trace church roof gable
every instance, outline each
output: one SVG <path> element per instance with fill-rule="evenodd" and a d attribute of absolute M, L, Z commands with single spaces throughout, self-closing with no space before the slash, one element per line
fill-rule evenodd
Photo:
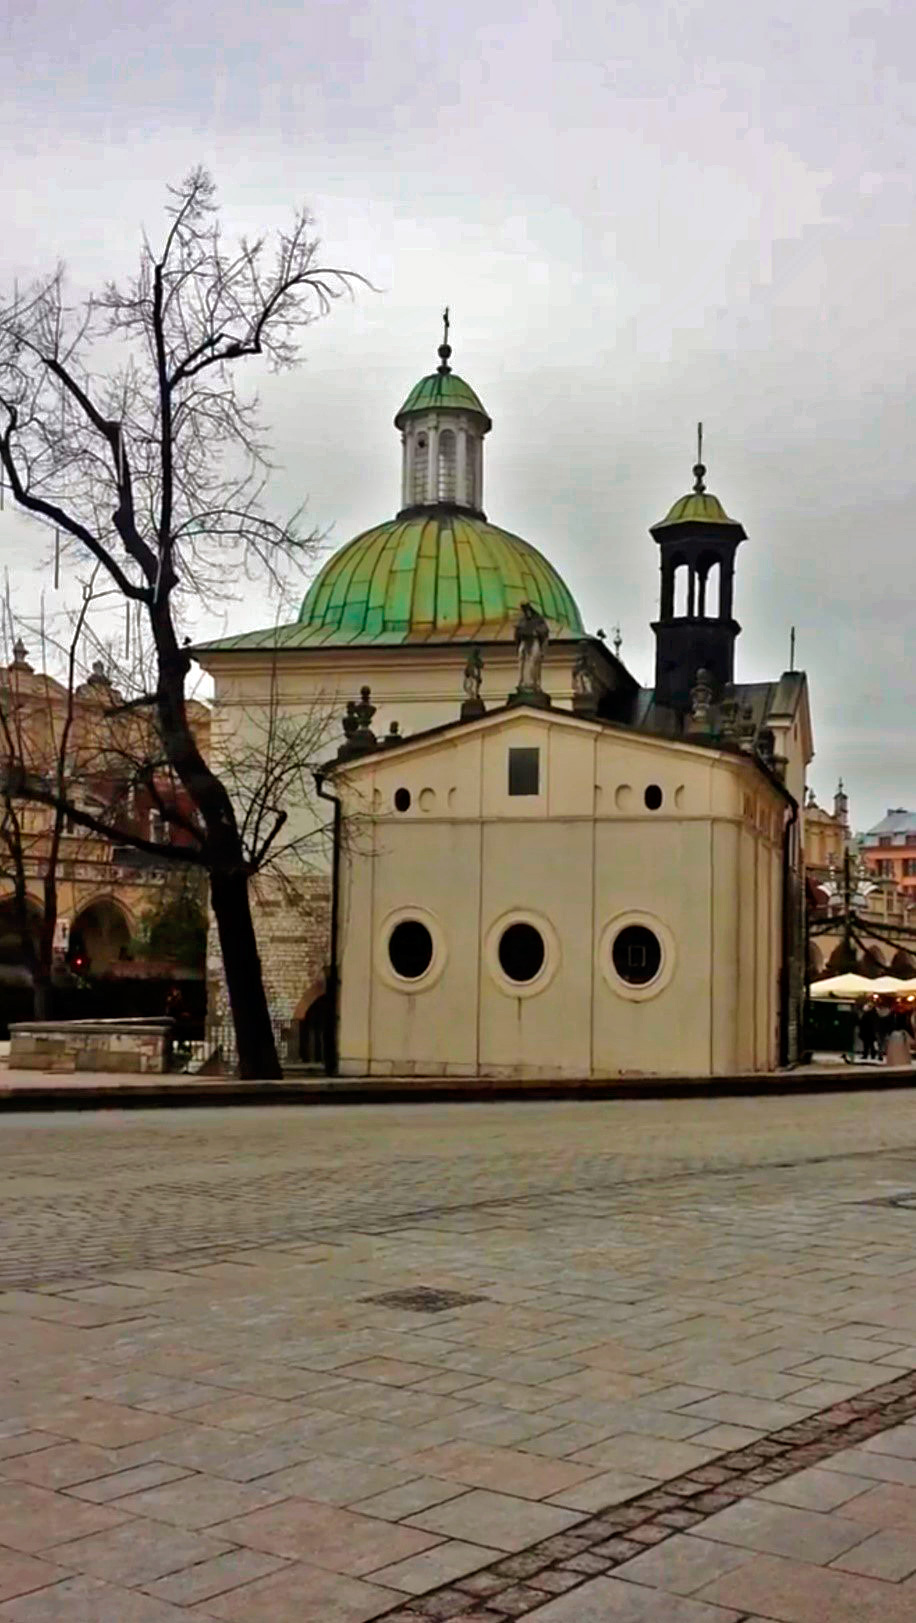
<path fill-rule="evenodd" d="M 617 723 L 600 718 L 582 716 L 568 710 L 508 704 L 472 720 L 457 719 L 403 737 L 399 743 L 344 760 L 328 762 L 324 770 L 326 774 L 359 774 L 369 768 L 445 746 L 453 746 L 484 731 L 511 731 L 522 726 L 529 735 L 534 725 L 544 731 L 555 728 L 605 737 L 616 737 L 619 741 L 656 753 L 695 756 L 699 753 L 712 757 L 725 756 L 756 767 L 785 795 L 784 787 L 756 756 L 723 747 L 711 741 L 668 736 L 648 728 Z"/>

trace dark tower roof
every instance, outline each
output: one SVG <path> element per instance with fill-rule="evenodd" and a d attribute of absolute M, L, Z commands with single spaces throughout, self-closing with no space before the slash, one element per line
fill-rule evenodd
<path fill-rule="evenodd" d="M 676 501 L 665 517 L 649 530 L 660 549 L 661 592 L 659 616 L 653 627 L 656 637 L 655 702 L 686 714 L 698 671 L 706 672 L 716 693 L 734 682 L 734 645 L 741 628 L 733 616 L 734 564 L 737 547 L 747 537 L 743 526 L 727 514 L 718 498 L 705 489 L 706 469 L 699 455 L 694 468 L 694 490 Z M 701 452 L 702 430 L 700 426 L 699 447 Z"/>

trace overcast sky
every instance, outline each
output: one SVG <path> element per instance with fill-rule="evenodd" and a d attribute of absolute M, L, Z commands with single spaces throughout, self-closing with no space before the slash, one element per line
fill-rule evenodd
<path fill-rule="evenodd" d="M 868 7 L 818 0 L 777 9 L 769 4 L 487 0 L 298 4 L 269 0 L 6 0 L 2 139 L 5 203 L 0 255 L 5 282 L 35 274 L 64 256 L 79 287 L 130 270 L 141 225 L 157 233 L 165 185 L 202 160 L 216 172 L 230 225 L 249 230 L 281 223 L 301 200 L 312 206 L 330 258 L 365 273 L 377 287 L 310 332 L 304 369 L 263 387 L 279 465 L 274 494 L 283 513 L 306 495 L 313 520 L 339 544 L 398 507 L 399 442 L 390 420 L 410 385 L 434 364 L 442 304 L 453 307 L 454 367 L 476 387 L 495 422 L 486 450 L 487 515 L 537 544 L 568 579 L 589 629 L 622 627 L 624 660 L 650 682 L 658 558 L 647 529 L 689 485 L 697 418 L 704 419 L 710 486 L 749 532 L 737 558 L 738 677 L 767 679 L 787 666 L 791 624 L 811 686 L 817 752 L 810 778 L 823 804 L 843 774 L 859 828 L 898 804 L 916 808 L 913 642 L 914 457 L 916 24 L 905 1 Z M 3 553 L 20 571 L 36 554 L 7 512 L 0 521 Z M 267 612 L 251 592 L 225 618 L 233 630 L 263 622 Z"/>

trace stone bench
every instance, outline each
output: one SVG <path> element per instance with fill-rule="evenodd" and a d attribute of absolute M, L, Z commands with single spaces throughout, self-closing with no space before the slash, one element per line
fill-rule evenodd
<path fill-rule="evenodd" d="M 25 1022 L 10 1026 L 10 1048 L 8 1064 L 10 1070 L 35 1070 L 61 1074 L 83 1072 L 161 1074 L 169 1069 L 174 1020 L 166 1018 Z"/>

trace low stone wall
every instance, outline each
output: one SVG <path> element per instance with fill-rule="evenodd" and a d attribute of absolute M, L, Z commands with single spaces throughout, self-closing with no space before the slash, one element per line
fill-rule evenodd
<path fill-rule="evenodd" d="M 32 1070 L 56 1073 L 99 1072 L 108 1073 L 162 1074 L 170 1064 L 173 1022 L 170 1018 L 146 1019 L 29 1022 L 11 1025 L 10 1031 L 9 1070 Z"/>

